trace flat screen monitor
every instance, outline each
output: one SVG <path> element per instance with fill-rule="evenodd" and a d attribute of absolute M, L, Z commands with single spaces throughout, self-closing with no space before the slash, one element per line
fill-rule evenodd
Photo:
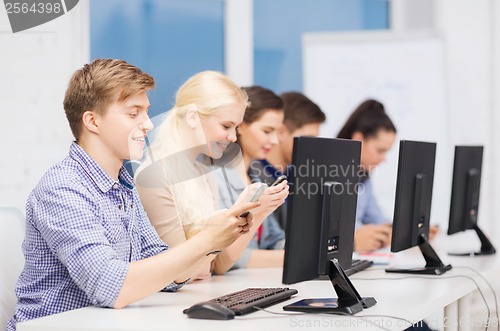
<path fill-rule="evenodd" d="M 451 269 L 451 265 L 444 265 L 428 241 L 429 226 L 431 207 L 436 149 L 436 143 L 403 140 L 400 141 L 398 167 L 395 203 L 391 247 L 391 252 L 398 252 L 415 246 L 419 247 L 426 261 L 425 267 L 405 269 L 397 268 L 385 269 L 388 272 L 435 274 L 439 275 Z"/>
<path fill-rule="evenodd" d="M 291 190 L 287 206 L 286 238 L 283 277 L 283 284 L 290 284 L 314 279 L 322 275 L 328 275 L 339 299 L 306 299 L 284 307 L 285 310 L 308 312 L 337 312 L 353 314 L 376 303 L 375 298 L 361 298 L 343 270 L 351 267 L 357 198 L 361 144 L 360 141 L 312 137 L 295 137 L 294 142 L 292 160 L 292 164 L 289 170 Z"/>
<path fill-rule="evenodd" d="M 490 241 L 478 226 L 479 201 L 480 195 L 481 173 L 483 154 L 483 146 L 455 146 L 455 152 L 453 174 L 448 234 L 450 235 L 471 229 L 475 230 L 481 242 L 480 252 L 448 253 L 451 255 L 466 256 L 494 254 L 496 251 Z"/>

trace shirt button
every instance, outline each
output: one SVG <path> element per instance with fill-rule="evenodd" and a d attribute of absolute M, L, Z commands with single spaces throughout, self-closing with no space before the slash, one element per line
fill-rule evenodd
<path fill-rule="evenodd" d="M 122 208 L 122 205 L 120 205 L 122 204 L 118 205 L 118 207 L 121 211 Z"/>
<path fill-rule="evenodd" d="M 130 204 L 130 208 L 133 208 L 133 204 Z"/>
<path fill-rule="evenodd" d="M 112 187 L 114 188 L 112 189 L 118 189 L 118 183 L 114 183 Z"/>

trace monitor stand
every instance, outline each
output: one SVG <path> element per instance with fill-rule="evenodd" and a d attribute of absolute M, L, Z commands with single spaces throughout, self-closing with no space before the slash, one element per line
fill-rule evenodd
<path fill-rule="evenodd" d="M 440 275 L 453 268 L 450 264 L 444 265 L 437 254 L 429 243 L 426 237 L 422 233 L 419 237 L 419 242 L 418 246 L 420 249 L 426 262 L 425 267 L 410 268 L 406 269 L 396 268 L 390 268 L 386 269 L 386 272 L 397 273 L 423 274 Z"/>
<path fill-rule="evenodd" d="M 329 270 L 328 274 L 338 298 L 328 298 L 304 299 L 289 305 L 283 307 L 284 310 L 289 311 L 295 311 L 311 313 L 322 313 L 345 314 L 353 315 L 359 312 L 376 304 L 378 302 L 372 297 L 361 297 L 336 259 L 329 260 Z"/>
<path fill-rule="evenodd" d="M 481 243 L 481 247 L 479 252 L 475 252 L 455 253 L 448 253 L 448 255 L 453 256 L 474 256 L 487 255 L 491 255 L 496 253 L 496 251 L 494 247 L 490 241 L 478 226 L 479 225 L 475 224 L 474 223 L 473 228 L 476 232 L 479 238 Z"/>

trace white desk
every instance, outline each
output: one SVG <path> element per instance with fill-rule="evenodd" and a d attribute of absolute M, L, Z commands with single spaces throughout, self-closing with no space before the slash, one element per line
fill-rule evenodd
<path fill-rule="evenodd" d="M 220 321 L 188 319 L 181 311 L 197 302 L 206 300 L 248 287 L 281 287 L 281 269 L 247 269 L 234 271 L 222 276 L 216 276 L 209 280 L 189 284 L 177 293 L 158 293 L 124 309 L 118 310 L 90 307 L 71 311 L 18 324 L 17 331 L 81 331 L 182 330 L 186 329 L 199 330 L 252 330 L 285 330 L 331 328 L 342 330 L 374 330 L 379 329 L 365 320 L 370 321 L 391 330 L 400 330 L 409 326 L 402 321 L 385 317 L 375 317 L 363 318 L 308 314 L 304 315 L 282 316 L 274 315 L 264 312 L 257 312 L 228 321 Z M 446 278 L 393 280 L 394 278 L 409 277 L 401 274 L 386 274 L 382 267 L 376 267 L 352 276 L 353 283 L 362 296 L 374 296 L 378 302 L 375 306 L 358 313 L 357 316 L 374 315 L 392 315 L 412 321 L 418 321 L 443 308 L 455 304 L 470 293 L 476 288 L 473 282 L 464 278 Z M 330 281 L 311 281 L 292 285 L 300 292 L 297 296 L 286 302 L 270 307 L 270 311 L 283 312 L 282 307 L 299 299 L 313 297 L 336 297 Z M 449 276 L 467 273 L 474 277 L 472 273 L 462 270 L 452 270 L 445 275 Z M 359 278 L 386 278 L 381 280 L 363 280 Z"/>
<path fill-rule="evenodd" d="M 484 256 L 450 256 L 447 252 L 477 252 L 480 248 L 480 242 L 475 232 L 471 230 L 450 236 L 443 233 L 431 244 L 445 265 L 446 264 L 451 264 L 453 273 L 448 272 L 439 277 L 447 278 L 457 275 L 473 277 L 480 287 L 489 302 L 492 315 L 490 316 L 491 328 L 496 329 L 497 320 L 495 314 L 495 308 L 493 304 L 493 296 L 491 290 L 481 277 L 477 276 L 475 272 L 466 268 L 471 268 L 482 274 L 494 287 L 498 287 L 498 275 L 500 271 L 500 252 L 494 255 Z M 470 295 L 466 295 L 455 302 L 453 302 L 444 307 L 444 319 L 447 325 L 446 330 L 470 330 L 472 325 L 478 329 L 484 330 L 487 310 L 482 301 L 479 304 L 481 309 L 485 314 L 484 319 L 471 321 L 469 318 L 471 313 L 470 299 Z M 413 248 L 396 254 L 390 264 L 395 266 L 412 265 L 416 264 L 422 266 L 426 264 L 420 251 L 417 247 Z M 500 247 L 500 243 L 497 239 L 493 244 L 496 248 Z M 431 327 L 443 327 L 443 325 L 431 325 Z M 473 286 L 477 289 L 476 285 Z"/>

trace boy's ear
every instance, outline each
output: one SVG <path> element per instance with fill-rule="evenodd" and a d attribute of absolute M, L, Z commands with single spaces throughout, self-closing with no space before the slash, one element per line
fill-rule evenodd
<path fill-rule="evenodd" d="M 352 140 L 357 140 L 362 141 L 364 140 L 364 136 L 361 132 L 355 131 L 357 132 L 354 132 L 352 136 Z"/>
<path fill-rule="evenodd" d="M 191 128 L 195 128 L 199 126 L 200 120 L 198 111 L 194 108 L 190 109 L 189 109 L 186 114 L 186 121 L 188 125 Z"/>
<path fill-rule="evenodd" d="M 99 131 L 98 122 L 95 113 L 91 111 L 87 111 L 83 113 L 82 119 L 83 125 L 90 131 L 94 133 L 98 133 Z"/>

